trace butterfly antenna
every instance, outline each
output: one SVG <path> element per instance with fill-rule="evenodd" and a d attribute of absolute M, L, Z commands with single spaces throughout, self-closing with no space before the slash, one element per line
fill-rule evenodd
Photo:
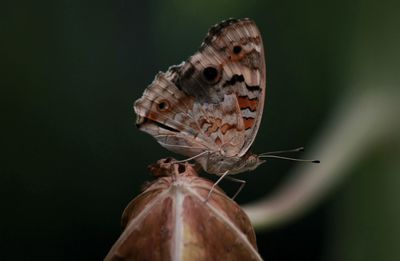
<path fill-rule="evenodd" d="M 310 160 L 294 158 L 278 156 L 276 155 L 270 155 L 262 154 L 258 156 L 261 158 L 273 158 L 287 160 L 302 162 L 319 163 L 321 162 L 318 160 Z"/>
<path fill-rule="evenodd" d="M 277 154 L 284 153 L 297 152 L 304 151 L 304 147 L 298 147 L 298 148 L 287 150 L 274 151 L 270 152 L 261 153 L 260 156 L 263 155 Z"/>

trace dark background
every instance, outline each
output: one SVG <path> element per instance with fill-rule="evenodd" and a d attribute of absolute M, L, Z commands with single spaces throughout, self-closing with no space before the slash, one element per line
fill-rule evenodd
<path fill-rule="evenodd" d="M 266 51 L 267 71 L 267 99 L 262 124 L 253 151 L 262 152 L 310 145 L 345 95 L 358 95 L 368 88 L 359 82 L 384 82 L 386 87 L 372 86 L 381 92 L 389 93 L 398 86 L 398 7 L 390 2 L 358 1 L 182 1 L 63 1 L 9 1 L 2 4 L 0 53 L 2 62 L 1 93 L 2 98 L 1 171 L 1 206 L 0 245 L 2 260 L 98 260 L 103 258 L 120 234 L 120 216 L 127 203 L 140 192 L 141 184 L 151 179 L 146 165 L 172 153 L 162 149 L 151 137 L 135 129 L 132 103 L 138 98 L 157 72 L 179 63 L 195 52 L 210 26 L 229 17 L 250 17 L 256 21 L 262 33 Z M 389 134 L 398 138 L 381 143 L 352 167 L 348 177 L 315 208 L 289 224 L 257 233 L 259 252 L 267 260 L 399 260 L 400 180 L 398 132 Z M 290 162 L 271 161 L 251 173 L 239 176 L 248 182 L 238 199 L 238 203 L 246 203 L 271 193 L 297 164 Z M 222 186 L 230 193 L 237 185 L 225 181 Z"/>

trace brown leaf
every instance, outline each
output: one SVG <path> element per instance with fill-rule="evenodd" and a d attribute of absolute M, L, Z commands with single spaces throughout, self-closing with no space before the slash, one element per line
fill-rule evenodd
<path fill-rule="evenodd" d="M 149 167 L 152 173 L 159 178 L 149 185 L 145 191 L 130 202 L 123 214 L 122 223 L 124 230 L 120 237 L 111 249 L 104 260 L 262 260 L 257 251 L 255 234 L 247 216 L 235 202 L 228 197 L 220 188 L 216 188 L 206 203 L 206 199 L 213 183 L 198 176 L 193 166 L 187 163 L 183 164 L 178 164 L 169 159 L 163 159 Z"/>

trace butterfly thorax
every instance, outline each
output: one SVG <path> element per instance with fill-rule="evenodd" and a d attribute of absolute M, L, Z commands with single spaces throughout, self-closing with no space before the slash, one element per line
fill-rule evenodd
<path fill-rule="evenodd" d="M 260 159 L 257 155 L 250 152 L 246 153 L 243 157 L 236 156 L 228 157 L 225 155 L 223 155 L 219 152 L 214 152 L 197 159 L 198 163 L 202 166 L 205 171 L 212 174 L 221 175 L 228 171 L 229 174 L 237 174 L 243 172 L 254 170 L 256 168 L 261 164 L 265 162 L 264 160 Z"/>

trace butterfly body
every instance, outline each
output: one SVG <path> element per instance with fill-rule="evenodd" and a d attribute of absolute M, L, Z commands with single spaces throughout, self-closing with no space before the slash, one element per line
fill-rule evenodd
<path fill-rule="evenodd" d="M 206 172 L 211 174 L 222 175 L 228 171 L 230 175 L 231 175 L 253 170 L 266 161 L 260 159 L 257 155 L 250 152 L 241 157 L 236 156 L 228 157 L 215 152 L 210 154 L 208 157 L 204 157 L 198 160 L 198 162 Z"/>
<path fill-rule="evenodd" d="M 222 22 L 212 27 L 200 48 L 198 52 L 179 65 L 170 67 L 166 72 L 159 72 L 152 83 L 145 90 L 142 97 L 135 102 L 134 109 L 137 116 L 137 125 L 139 129 L 150 134 L 164 147 L 179 154 L 194 158 L 203 168 L 206 172 L 219 175 L 228 171 L 233 174 L 254 169 L 263 162 L 257 155 L 250 153 L 249 149 L 255 138 L 261 121 L 265 94 L 265 69 L 264 52 L 260 34 L 254 22 L 249 19 L 231 19 Z"/>

